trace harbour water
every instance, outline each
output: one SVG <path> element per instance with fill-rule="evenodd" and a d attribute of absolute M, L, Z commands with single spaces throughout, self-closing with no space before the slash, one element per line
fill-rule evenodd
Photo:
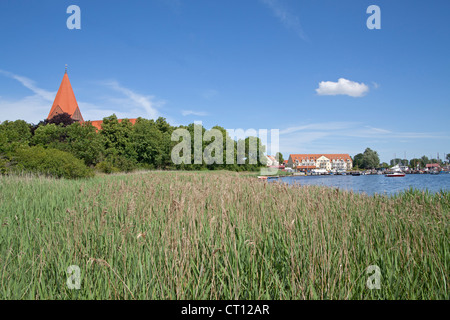
<path fill-rule="evenodd" d="M 278 179 L 273 179 L 270 181 L 279 181 L 290 184 L 311 185 L 315 185 L 333 187 L 347 190 L 355 192 L 365 193 L 369 195 L 378 194 L 383 194 L 392 195 L 411 188 L 422 190 L 427 190 L 430 192 L 438 192 L 442 190 L 450 191 L 450 174 L 441 174 L 437 175 L 425 174 L 408 174 L 404 177 L 386 177 L 383 175 L 364 175 L 358 176 L 344 175 L 346 176 L 338 175 L 304 176 L 293 176 L 281 177 Z"/>

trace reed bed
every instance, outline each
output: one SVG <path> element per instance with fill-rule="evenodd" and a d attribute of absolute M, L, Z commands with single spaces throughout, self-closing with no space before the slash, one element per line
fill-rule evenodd
<path fill-rule="evenodd" d="M 242 174 L 226 172 L 142 172 L 134 174 L 107 175 L 85 180 L 70 180 L 25 176 L 0 176 L 0 299 L 449 299 L 449 236 L 448 231 L 450 195 L 447 191 L 433 194 L 411 190 L 396 196 L 369 196 L 317 186 L 291 187 L 276 183 L 266 183 Z M 67 285 L 67 267 L 75 264 L 81 268 L 81 288 L 70 290 Z M 366 283 L 369 276 L 366 271 L 369 265 L 377 265 L 381 271 L 380 289 L 369 289 Z"/>

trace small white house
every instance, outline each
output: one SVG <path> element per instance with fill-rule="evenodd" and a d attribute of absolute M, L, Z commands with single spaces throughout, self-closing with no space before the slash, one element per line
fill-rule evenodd
<path fill-rule="evenodd" d="M 275 159 L 276 158 L 270 155 L 269 155 L 265 157 L 267 158 L 267 166 L 279 166 L 279 162 Z"/>

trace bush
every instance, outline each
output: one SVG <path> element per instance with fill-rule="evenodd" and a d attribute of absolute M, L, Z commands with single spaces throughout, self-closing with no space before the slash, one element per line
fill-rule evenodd
<path fill-rule="evenodd" d="M 98 163 L 95 168 L 99 171 L 107 174 L 112 173 L 120 172 L 120 169 L 116 167 L 113 166 L 113 164 L 107 161 L 103 161 L 99 163 Z"/>
<path fill-rule="evenodd" d="M 60 178 L 68 178 L 70 179 L 92 177 L 95 173 L 85 165 L 82 160 L 76 158 L 70 153 L 55 149 L 45 149 L 39 145 L 34 147 L 27 147 L 18 149 L 14 155 L 14 159 L 16 163 L 15 170 L 21 171 L 20 170 L 48 175 Z"/>
<path fill-rule="evenodd" d="M 7 171 L 7 161 L 0 156 L 0 174 L 5 174 Z"/>
<path fill-rule="evenodd" d="M 118 169 L 123 172 L 130 172 L 136 169 L 138 167 L 137 166 L 136 162 L 123 156 L 117 155 L 110 155 L 106 158 L 106 162 L 110 163 L 112 166 Z"/>
<path fill-rule="evenodd" d="M 5 121 L 0 124 L 0 153 L 6 154 L 10 155 L 16 149 L 21 146 L 27 146 L 31 137 L 30 125 L 28 125 L 25 121 L 21 120 L 17 120 L 13 122 L 11 121 Z"/>

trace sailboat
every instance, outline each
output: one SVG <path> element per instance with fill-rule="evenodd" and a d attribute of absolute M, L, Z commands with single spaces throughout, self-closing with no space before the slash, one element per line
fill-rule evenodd
<path fill-rule="evenodd" d="M 391 172 L 385 175 L 387 177 L 404 177 L 405 175 L 400 168 L 400 167 L 398 164 L 391 168 Z"/>

